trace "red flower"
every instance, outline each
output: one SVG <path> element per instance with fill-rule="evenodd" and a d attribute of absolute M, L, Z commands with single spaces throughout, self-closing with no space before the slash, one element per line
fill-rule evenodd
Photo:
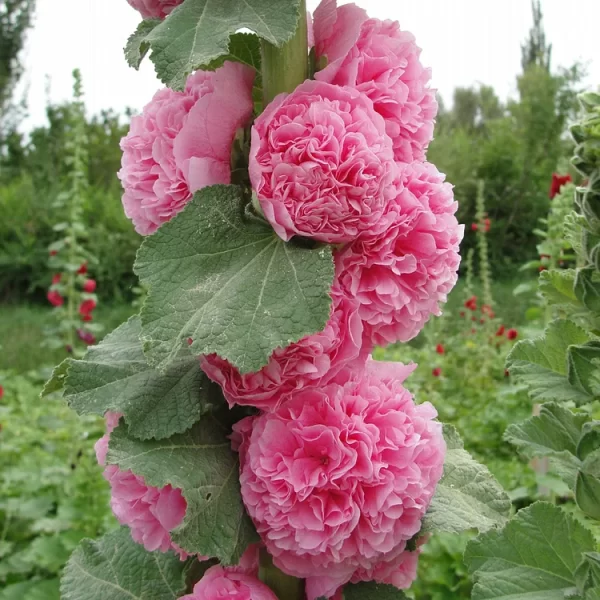
<path fill-rule="evenodd" d="M 187 341 L 189 346 L 191 346 L 193 342 L 193 340 L 190 336 Z"/>
<path fill-rule="evenodd" d="M 477 297 L 473 294 L 464 304 L 464 306 L 468 309 L 474 312 L 477 308 Z"/>
<path fill-rule="evenodd" d="M 434 377 L 438 377 L 441 375 L 442 371 L 440 367 L 437 367 L 432 370 L 432 374 Z"/>
<path fill-rule="evenodd" d="M 492 319 L 496 316 L 491 306 L 486 304 L 483 304 L 481 308 L 481 312 L 488 316 L 488 317 Z"/>
<path fill-rule="evenodd" d="M 471 228 L 471 230 L 475 232 L 478 231 L 478 224 L 476 223 L 472 223 Z"/>
<path fill-rule="evenodd" d="M 487 217 L 484 221 L 484 230 L 486 233 L 490 231 L 491 225 L 491 220 L 488 218 Z"/>
<path fill-rule="evenodd" d="M 516 329 L 512 328 L 506 332 L 506 335 L 509 340 L 513 340 L 517 338 L 518 334 L 518 332 Z"/>
<path fill-rule="evenodd" d="M 53 306 L 58 307 L 63 305 L 64 303 L 64 298 L 57 291 L 53 290 L 52 290 L 47 293 L 47 298 L 48 300 Z"/>
<path fill-rule="evenodd" d="M 509 377 L 509 373 L 508 369 L 505 369 L 504 372 L 505 377 Z"/>
<path fill-rule="evenodd" d="M 436 352 L 441 355 L 443 355 L 445 352 L 444 346 L 441 344 L 437 344 L 436 348 Z"/>
<path fill-rule="evenodd" d="M 52 279 L 52 284 L 54 285 L 58 284 L 61 280 L 62 275 L 60 274 L 55 274 Z"/>
<path fill-rule="evenodd" d="M 538 271 L 541 272 L 547 270 L 547 267 L 543 265 L 541 265 L 538 267 Z"/>
<path fill-rule="evenodd" d="M 565 175 L 560 175 L 553 172 L 551 185 L 549 195 L 550 199 L 553 199 L 556 195 L 560 193 L 562 186 L 569 182 L 573 181 L 569 174 Z"/>
<path fill-rule="evenodd" d="M 3 397 L 4 395 L 4 389 L 0 384 L 0 401 Z"/>
<path fill-rule="evenodd" d="M 71 345 L 67 345 L 65 348 L 68 353 L 71 354 L 73 351 L 73 347 Z"/>
<path fill-rule="evenodd" d="M 88 299 L 83 301 L 80 305 L 79 310 L 79 314 L 83 316 L 90 314 L 96 307 L 96 302 L 92 299 Z"/>
<path fill-rule="evenodd" d="M 93 293 L 96 289 L 97 283 L 94 279 L 89 279 L 84 282 L 83 286 L 83 290 L 88 293 Z"/>
<path fill-rule="evenodd" d="M 82 329 L 78 329 L 77 332 L 78 336 L 82 341 L 88 345 L 90 345 L 95 344 L 96 340 L 95 336 L 91 333 Z"/>
<path fill-rule="evenodd" d="M 465 313 L 464 311 L 460 311 L 460 316 L 464 318 L 465 317 Z"/>
<path fill-rule="evenodd" d="M 58 251 L 56 250 L 51 250 L 50 252 L 49 250 L 49 255 L 52 256 L 56 256 L 58 253 Z"/>
<path fill-rule="evenodd" d="M 84 262 L 79 268 L 77 271 L 77 274 L 85 275 L 87 272 L 87 262 Z"/>
<path fill-rule="evenodd" d="M 485 318 L 483 317 L 481 318 L 480 319 L 480 323 L 483 324 L 485 323 Z"/>
<path fill-rule="evenodd" d="M 87 322 L 89 322 L 93 320 L 93 318 L 91 314 L 86 314 L 82 316 L 82 321 Z"/>
<path fill-rule="evenodd" d="M 499 337 L 504 335 L 505 331 L 505 327 L 504 325 L 500 325 L 495 335 Z"/>

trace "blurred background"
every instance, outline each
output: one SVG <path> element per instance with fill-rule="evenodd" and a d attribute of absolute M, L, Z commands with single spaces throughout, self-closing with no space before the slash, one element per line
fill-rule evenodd
<path fill-rule="evenodd" d="M 52 600 L 58 597 L 58 576 L 69 554 L 82 537 L 96 537 L 117 524 L 108 510 L 108 491 L 95 460 L 93 444 L 103 433 L 103 423 L 94 418 L 80 419 L 58 398 L 39 399 L 41 388 L 51 368 L 68 355 L 77 355 L 139 309 L 144 295 L 131 270 L 140 239 L 124 215 L 116 173 L 120 166 L 119 140 L 127 132 L 130 116 L 141 110 L 160 86 L 148 60 L 137 73 L 126 66 L 121 50 L 140 17 L 122 0 L 0 0 L 0 600 Z M 568 162 L 574 148 L 567 130 L 578 114 L 577 93 L 600 85 L 600 57 L 597 50 L 598 0 L 422 0 L 413 3 L 357 0 L 374 17 L 396 19 L 416 36 L 424 64 L 431 67 L 440 107 L 435 134 L 428 156 L 454 185 L 460 220 L 465 226 L 460 280 L 443 313 L 412 344 L 377 350 L 377 358 L 419 362 L 409 386 L 419 400 L 433 401 L 443 419 L 456 425 L 467 441 L 467 448 L 492 469 L 519 506 L 533 501 L 543 488 L 558 496 L 569 493 L 561 482 L 531 470 L 501 438 L 507 425 L 531 414 L 531 404 L 504 370 L 504 358 L 516 340 L 540 331 L 550 316 L 535 293 L 537 274 L 548 267 L 571 266 L 570 244 L 561 224 L 577 179 Z M 419 579 L 411 593 L 418 600 L 469 599 L 471 583 L 460 560 L 468 534 L 434 538 L 424 550 Z M 69 238 L 76 250 L 65 260 L 60 253 Z"/>

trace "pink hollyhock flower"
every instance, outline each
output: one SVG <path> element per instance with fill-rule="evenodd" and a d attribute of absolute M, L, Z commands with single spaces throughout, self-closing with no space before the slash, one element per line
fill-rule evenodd
<path fill-rule="evenodd" d="M 91 299 L 87 299 L 82 301 L 79 307 L 79 314 L 82 316 L 89 314 L 96 308 L 96 304 L 95 300 Z"/>
<path fill-rule="evenodd" d="M 130 5 L 139 12 L 144 19 L 163 19 L 176 7 L 184 1 L 182 0 L 127 0 Z"/>
<path fill-rule="evenodd" d="M 366 360 L 371 348 L 363 344 L 363 327 L 358 311 L 358 305 L 352 299 L 339 296 L 334 298 L 332 315 L 322 332 L 307 336 L 289 346 L 275 350 L 267 365 L 257 372 L 242 375 L 236 368 L 227 361 L 214 354 L 203 356 L 201 360 L 201 367 L 210 378 L 220 385 L 229 404 L 249 405 L 268 411 L 275 410 L 280 403 L 291 394 L 300 390 L 321 385 L 332 379 L 343 368 L 349 366 L 360 369 Z"/>
<path fill-rule="evenodd" d="M 219 564 L 208 569 L 200 581 L 195 584 L 192 594 L 184 596 L 179 600 L 278 600 L 274 592 L 255 576 L 241 572 L 236 568 L 223 568 Z"/>
<path fill-rule="evenodd" d="M 84 282 L 83 286 L 83 290 L 88 293 L 92 293 L 96 290 L 97 284 L 96 280 L 90 279 L 89 279 Z"/>
<path fill-rule="evenodd" d="M 239 426 L 237 430 L 241 462 L 241 486 L 244 503 L 276 565 L 290 575 L 306 578 L 308 599 L 332 596 L 340 586 L 352 580 L 375 578 L 380 582 L 407 585 L 414 569 L 406 564 L 406 543 L 418 532 L 443 470 L 445 446 L 440 423 L 433 421 L 437 414 L 429 402 L 417 406 L 401 383 L 413 368 L 395 364 L 370 362 L 365 370 L 354 374 L 349 370 L 339 374 L 335 381 L 319 388 L 299 391 L 274 412 L 251 418 L 251 428 Z"/>
<path fill-rule="evenodd" d="M 183 560 L 187 558 L 188 554 L 172 542 L 169 532 L 176 528 L 182 521 L 185 515 L 187 504 L 180 490 L 169 485 L 161 488 L 146 485 L 143 478 L 134 474 L 130 471 L 122 471 L 115 465 L 106 465 L 106 457 L 111 432 L 117 425 L 122 414 L 106 412 L 107 433 L 95 445 L 96 456 L 100 465 L 105 466 L 103 475 L 111 486 L 111 507 L 118 521 L 130 528 L 133 539 L 144 546 L 149 551 L 159 550 L 163 552 L 170 550 L 177 552 Z"/>
<path fill-rule="evenodd" d="M 232 145 L 238 129 L 245 126 L 253 112 L 252 90 L 254 70 L 239 63 L 226 62 L 222 67 L 213 72 L 198 71 L 189 77 L 184 92 L 176 92 L 167 88 L 160 90 L 139 116 L 133 117 L 129 133 L 121 142 L 123 152 L 122 167 L 118 175 L 124 189 L 123 202 L 126 214 L 133 222 L 137 231 L 144 235 L 150 234 L 180 211 L 198 190 L 209 185 L 230 183 L 230 165 Z"/>
<path fill-rule="evenodd" d="M 335 288 L 360 302 L 359 312 L 364 323 L 367 340 L 373 345 L 385 345 L 399 341 L 405 342 L 416 336 L 432 314 L 440 314 L 439 303 L 446 301 L 447 295 L 457 281 L 457 271 L 460 260 L 459 247 L 463 232 L 454 215 L 457 205 L 453 198 L 452 186 L 444 182 L 444 177 L 430 163 L 414 163 L 404 167 L 400 189 L 390 206 L 390 212 L 393 216 L 393 223 L 381 236 L 361 239 L 335 253 L 336 271 Z"/>
<path fill-rule="evenodd" d="M 256 120 L 253 128 L 249 170 L 251 181 L 265 216 L 282 239 L 287 240 L 296 235 L 331 243 L 349 242 L 366 232 L 376 233 L 386 227 L 381 218 L 389 200 L 393 197 L 393 183 L 397 170 L 394 162 L 391 141 L 385 132 L 384 120 L 374 111 L 370 100 L 355 90 L 322 82 L 306 81 L 292 93 L 279 95 Z"/>
<path fill-rule="evenodd" d="M 58 307 L 63 305 L 64 303 L 64 299 L 58 291 L 54 290 L 50 290 L 47 294 L 47 298 L 48 300 L 53 306 Z"/>
<path fill-rule="evenodd" d="M 314 13 L 314 30 L 317 59 L 327 58 L 327 66 L 315 75 L 316 79 L 338 85 L 355 87 L 371 99 L 375 109 L 385 120 L 387 133 L 393 141 L 396 161 L 407 162 L 424 159 L 426 149 L 433 136 L 434 119 L 438 108 L 434 90 L 427 87 L 432 73 L 423 67 L 419 59 L 420 51 L 412 34 L 401 30 L 398 22 L 386 20 L 368 19 L 365 11 L 351 4 L 336 8 L 336 0 L 323 0 Z"/>

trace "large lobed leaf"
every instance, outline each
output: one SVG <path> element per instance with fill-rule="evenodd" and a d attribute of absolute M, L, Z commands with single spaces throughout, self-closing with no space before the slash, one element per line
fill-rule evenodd
<path fill-rule="evenodd" d="M 485 466 L 474 460 L 468 452 L 464 450 L 463 444 L 456 430 L 452 426 L 444 425 L 444 435 L 447 445 L 447 451 L 444 466 L 444 473 L 438 485 L 433 499 L 423 521 L 422 532 L 444 531 L 456 533 L 473 528 L 483 531 L 505 523 L 511 506 L 510 500 L 501 486 Z"/>
<path fill-rule="evenodd" d="M 344 600 L 408 600 L 403 591 L 392 585 L 384 584 L 380 584 L 373 582 L 366 582 L 355 584 L 349 584 L 344 587 L 343 592 Z"/>
<path fill-rule="evenodd" d="M 149 553 L 140 545 L 133 541 L 127 528 L 121 528 L 106 535 L 98 541 L 84 540 L 71 556 L 65 568 L 61 583 L 61 599 L 69 600 L 175 600 L 186 592 L 186 573 L 189 566 L 172 552 L 165 553 L 157 552 Z"/>
<path fill-rule="evenodd" d="M 64 387 L 64 396 L 71 407 L 80 415 L 91 414 L 103 415 L 108 411 L 123 413 L 132 435 L 143 439 L 154 438 L 161 439 L 187 430 L 213 406 L 223 401 L 217 386 L 209 381 L 200 369 L 198 359 L 183 349 L 166 371 L 162 373 L 147 365 L 140 340 L 141 324 L 139 317 L 135 316 L 104 338 L 100 344 L 90 348 L 82 360 L 69 359 L 63 363 L 67 368 L 58 367 L 46 387 L 54 391 L 61 383 Z"/>
<path fill-rule="evenodd" d="M 475 583 L 472 600 L 515 600 L 522 597 L 531 600 L 562 600 L 576 592 L 575 572 L 582 559 L 582 553 L 592 551 L 595 545 L 593 535 L 578 522 L 558 507 L 546 502 L 538 502 L 522 510 L 500 531 L 491 531 L 480 535 L 468 544 L 465 553 L 465 561 L 474 575 Z"/>
<path fill-rule="evenodd" d="M 244 27 L 254 32 L 261 38 L 278 47 L 290 39 L 296 30 L 300 13 L 300 0 L 187 0 L 176 8 L 167 19 L 149 31 L 144 39 L 153 52 L 151 56 L 158 76 L 165 84 L 174 89 L 183 89 L 188 75 L 196 69 L 208 64 L 229 53 L 229 37 Z"/>
<path fill-rule="evenodd" d="M 574 367 L 569 368 L 568 352 L 570 348 L 585 344 L 591 339 L 585 331 L 570 321 L 558 319 L 550 323 L 541 337 L 531 340 L 525 340 L 517 343 L 507 357 L 507 366 L 513 379 L 518 383 L 523 383 L 528 386 L 530 397 L 537 402 L 552 400 L 564 402 L 571 401 L 581 404 L 591 401 L 593 396 L 576 384 L 575 378 L 587 377 L 588 373 L 583 373 Z"/>
<path fill-rule="evenodd" d="M 191 351 L 197 355 L 215 353 L 229 360 L 243 373 L 257 371 L 264 366 L 275 348 L 284 347 L 306 335 L 322 330 L 329 316 L 331 301 L 329 294 L 334 274 L 331 247 L 308 249 L 280 240 L 266 222 L 244 215 L 241 191 L 235 186 L 217 185 L 200 190 L 181 213 L 144 241 L 138 253 L 135 270 L 150 291 L 142 311 L 142 336 L 149 361 L 163 370 L 176 359 L 184 345 L 191 339 Z"/>
<path fill-rule="evenodd" d="M 109 446 L 108 463 L 117 465 L 123 470 L 128 470 L 143 477 L 147 484 L 159 488 L 169 484 L 181 489 L 187 503 L 186 515 L 181 525 L 171 532 L 172 539 L 190 554 L 199 554 L 216 557 L 225 564 L 235 564 L 249 544 L 257 540 L 256 533 L 242 503 L 239 480 L 239 463 L 237 455 L 231 451 L 229 438 L 230 427 L 211 413 L 189 431 L 166 440 L 153 440 L 141 441 L 131 436 L 126 425 L 122 423 L 112 432 Z"/>

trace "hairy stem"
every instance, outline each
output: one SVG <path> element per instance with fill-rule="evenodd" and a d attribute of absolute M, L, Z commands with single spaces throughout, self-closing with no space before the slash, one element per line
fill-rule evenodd
<path fill-rule="evenodd" d="M 301 0 L 298 27 L 293 37 L 280 48 L 266 41 L 262 41 L 262 66 L 264 106 L 268 104 L 279 94 L 285 92 L 291 92 L 308 78 L 308 33 L 306 13 L 306 0 Z"/>
<path fill-rule="evenodd" d="M 287 575 L 274 566 L 272 559 L 268 552 L 263 548 L 260 553 L 260 558 L 259 579 L 271 589 L 280 600 L 304 600 L 305 596 L 304 581 L 300 579 Z"/>

